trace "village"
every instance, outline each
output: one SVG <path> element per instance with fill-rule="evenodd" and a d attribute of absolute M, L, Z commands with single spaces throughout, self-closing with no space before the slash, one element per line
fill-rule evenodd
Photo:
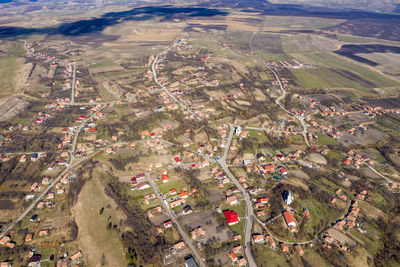
<path fill-rule="evenodd" d="M 27 178 L 2 181 L 0 198 L 11 199 L 15 208 L 1 222 L 0 254 L 1 266 L 44 266 L 44 262 L 53 262 L 53 266 L 69 266 L 73 264 L 87 264 L 92 255 L 80 245 L 78 231 L 82 231 L 73 219 L 72 209 L 84 184 L 97 175 L 98 182 L 113 193 L 107 193 L 126 212 L 116 224 L 116 215 L 109 215 L 102 231 L 123 232 L 131 226 L 121 223 L 129 217 L 129 205 L 140 211 L 149 227 L 147 231 L 162 239 L 162 263 L 167 266 L 252 266 L 272 253 L 284 261 L 291 260 L 298 262 L 318 251 L 327 254 L 336 250 L 345 258 L 366 242 L 364 236 L 371 233 L 368 223 L 377 211 L 381 197 L 372 191 L 375 185 L 386 195 L 400 193 L 397 169 L 372 145 L 383 138 L 385 129 L 378 119 L 388 116 L 398 118 L 400 109 L 378 107 L 364 103 L 349 104 L 339 99 L 333 104 L 328 95 L 292 93 L 293 83 L 283 75 L 289 68 L 312 68 L 294 59 L 276 62 L 269 61 L 252 79 L 242 77 L 234 67 L 224 63 L 220 55 L 192 45 L 188 38 L 177 39 L 167 50 L 143 59 L 148 70 L 140 73 L 142 79 L 135 91 L 110 83 L 101 90 L 87 64 L 67 58 L 60 60 L 54 55 L 40 51 L 44 43 L 24 43 L 29 58 L 54 69 L 54 80 L 50 90 L 20 118 L 8 122 L 0 134 L 2 171 L 14 178 L 29 174 Z M 138 259 L 139 248 L 129 246 L 126 256 Z M 102 208 L 91 220 L 103 219 L 108 209 Z M 114 97 L 111 101 L 104 98 L 104 89 Z M 367 179 L 372 179 L 376 185 L 368 184 Z"/>

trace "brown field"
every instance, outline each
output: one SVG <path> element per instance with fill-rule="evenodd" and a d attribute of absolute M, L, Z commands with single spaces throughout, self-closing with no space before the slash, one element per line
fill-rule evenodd
<path fill-rule="evenodd" d="M 112 199 L 105 195 L 101 184 L 96 174 L 84 186 L 79 195 L 77 203 L 72 210 L 72 212 L 79 229 L 78 238 L 79 245 L 84 254 L 87 255 L 89 266 L 100 266 L 100 258 L 104 252 L 106 259 L 106 265 L 111 266 L 121 266 L 126 265 L 123 246 L 118 233 L 113 230 L 106 230 L 108 216 L 111 216 L 112 223 L 117 224 L 120 220 L 125 218 L 121 211 L 116 211 L 117 206 Z M 99 211 L 103 206 L 105 209 L 103 214 L 99 216 Z M 112 207 L 106 208 L 107 204 Z"/>

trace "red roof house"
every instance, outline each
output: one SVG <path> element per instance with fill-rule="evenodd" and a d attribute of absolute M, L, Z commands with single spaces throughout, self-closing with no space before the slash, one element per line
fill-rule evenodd
<path fill-rule="evenodd" d="M 231 210 L 225 210 L 224 213 L 225 216 L 229 225 L 233 225 L 239 222 L 239 218 L 236 212 Z"/>

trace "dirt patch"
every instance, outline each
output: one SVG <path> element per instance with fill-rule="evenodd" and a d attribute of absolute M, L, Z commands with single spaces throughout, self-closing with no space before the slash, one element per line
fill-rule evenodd
<path fill-rule="evenodd" d="M 307 158 L 311 161 L 316 163 L 325 165 L 327 164 L 327 160 L 322 155 L 315 153 L 311 153 L 313 154 L 310 154 Z"/>
<path fill-rule="evenodd" d="M 87 181 L 79 195 L 77 203 L 71 211 L 79 228 L 78 241 L 80 248 L 87 257 L 89 266 L 100 266 L 100 260 L 104 252 L 106 260 L 106 266 L 122 266 L 126 265 L 125 254 L 123 250 L 123 246 L 120 240 L 119 235 L 115 230 L 107 230 L 106 227 L 111 220 L 112 224 L 117 224 L 126 217 L 120 212 L 116 211 L 117 207 L 116 203 L 104 193 L 103 188 L 96 175 L 89 181 Z M 98 213 L 103 206 L 105 208 L 102 216 Z"/>
<path fill-rule="evenodd" d="M 14 209 L 15 205 L 14 204 L 11 200 L 0 200 L 0 210 L 10 210 Z"/>
<path fill-rule="evenodd" d="M 28 102 L 23 99 L 22 97 L 16 96 L 11 96 L 9 97 L 0 99 L 0 121 L 3 121 L 11 118 L 18 114 L 21 111 L 27 106 Z"/>
<path fill-rule="evenodd" d="M 216 220 L 212 215 L 213 211 L 201 211 L 203 212 L 198 212 L 191 214 L 182 216 L 180 219 L 182 223 L 186 228 L 190 230 L 200 226 L 205 230 L 207 239 L 216 238 L 219 242 L 223 242 L 229 240 L 232 235 L 230 228 L 217 229 L 218 224 Z"/>
<path fill-rule="evenodd" d="M 352 239 L 348 237 L 348 236 L 333 228 L 332 228 L 327 231 L 328 233 L 328 235 L 337 240 L 342 244 L 347 244 L 351 246 L 355 246 L 357 243 Z"/>

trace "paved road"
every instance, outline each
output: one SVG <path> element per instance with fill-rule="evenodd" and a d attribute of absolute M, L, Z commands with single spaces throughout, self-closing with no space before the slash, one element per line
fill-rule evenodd
<path fill-rule="evenodd" d="M 83 121 L 81 123 L 74 137 L 74 141 L 73 141 L 71 150 L 70 151 L 70 161 L 68 167 L 56 177 L 54 181 L 40 194 L 22 214 L 16 220 L 6 227 L 2 229 L 2 233 L 0 235 L 0 239 L 9 231 L 20 221 L 32 211 L 36 206 L 39 201 L 53 188 L 55 184 L 57 184 L 64 175 L 73 168 L 80 164 L 82 162 L 88 159 L 90 157 L 85 157 L 78 160 L 74 163 L 72 165 L 72 163 L 74 159 L 74 152 L 76 148 L 78 136 L 81 131 L 86 124 L 98 111 L 96 111 L 89 117 Z M 103 109 L 107 106 L 103 106 L 102 109 Z"/>
<path fill-rule="evenodd" d="M 73 76 L 72 83 L 71 96 L 71 100 L 70 104 L 74 104 L 75 98 L 74 100 L 75 96 L 75 90 L 76 74 L 76 64 L 74 64 L 73 67 Z"/>
<path fill-rule="evenodd" d="M 155 66 L 157 62 L 160 55 L 170 50 L 172 48 L 168 48 L 168 49 L 162 52 L 156 56 L 152 64 L 152 68 L 153 76 L 155 83 L 163 89 L 169 96 L 172 99 L 185 110 L 189 112 L 193 117 L 200 121 L 201 119 L 201 118 L 197 116 L 194 112 L 180 101 L 163 85 L 158 81 L 157 77 L 157 73 L 155 69 Z"/>
<path fill-rule="evenodd" d="M 279 84 L 282 93 L 275 101 L 276 104 L 283 110 L 287 113 L 295 117 L 301 124 L 303 128 L 303 131 L 301 132 L 307 145 L 307 146 L 311 147 L 307 135 L 308 132 L 306 124 L 304 118 L 305 120 L 305 117 L 296 115 L 285 108 L 280 102 L 286 95 L 287 93 L 283 86 L 279 77 L 275 70 L 267 66 L 265 67 L 270 70 L 274 75 Z"/>
<path fill-rule="evenodd" d="M 188 246 L 194 255 L 201 267 L 206 267 L 206 266 L 203 260 L 192 243 L 190 239 L 186 233 L 182 228 L 179 223 L 175 215 L 171 210 L 168 203 L 167 202 L 161 193 L 157 185 L 150 176 L 148 171 L 146 175 L 146 177 L 153 189 L 156 195 L 164 207 L 168 215 L 171 219 L 173 221 L 185 242 Z"/>
<path fill-rule="evenodd" d="M 238 181 L 234 175 L 230 171 L 226 163 L 226 159 L 229 151 L 234 131 L 234 127 L 231 125 L 229 125 L 230 131 L 223 156 L 219 159 L 216 160 L 216 161 L 226 173 L 230 179 L 241 192 L 243 195 L 246 203 L 247 219 L 245 222 L 245 251 L 248 262 L 250 267 L 255 267 L 256 265 L 251 250 L 251 234 L 254 217 L 254 215 L 252 203 L 248 193 L 247 192 Z"/>

